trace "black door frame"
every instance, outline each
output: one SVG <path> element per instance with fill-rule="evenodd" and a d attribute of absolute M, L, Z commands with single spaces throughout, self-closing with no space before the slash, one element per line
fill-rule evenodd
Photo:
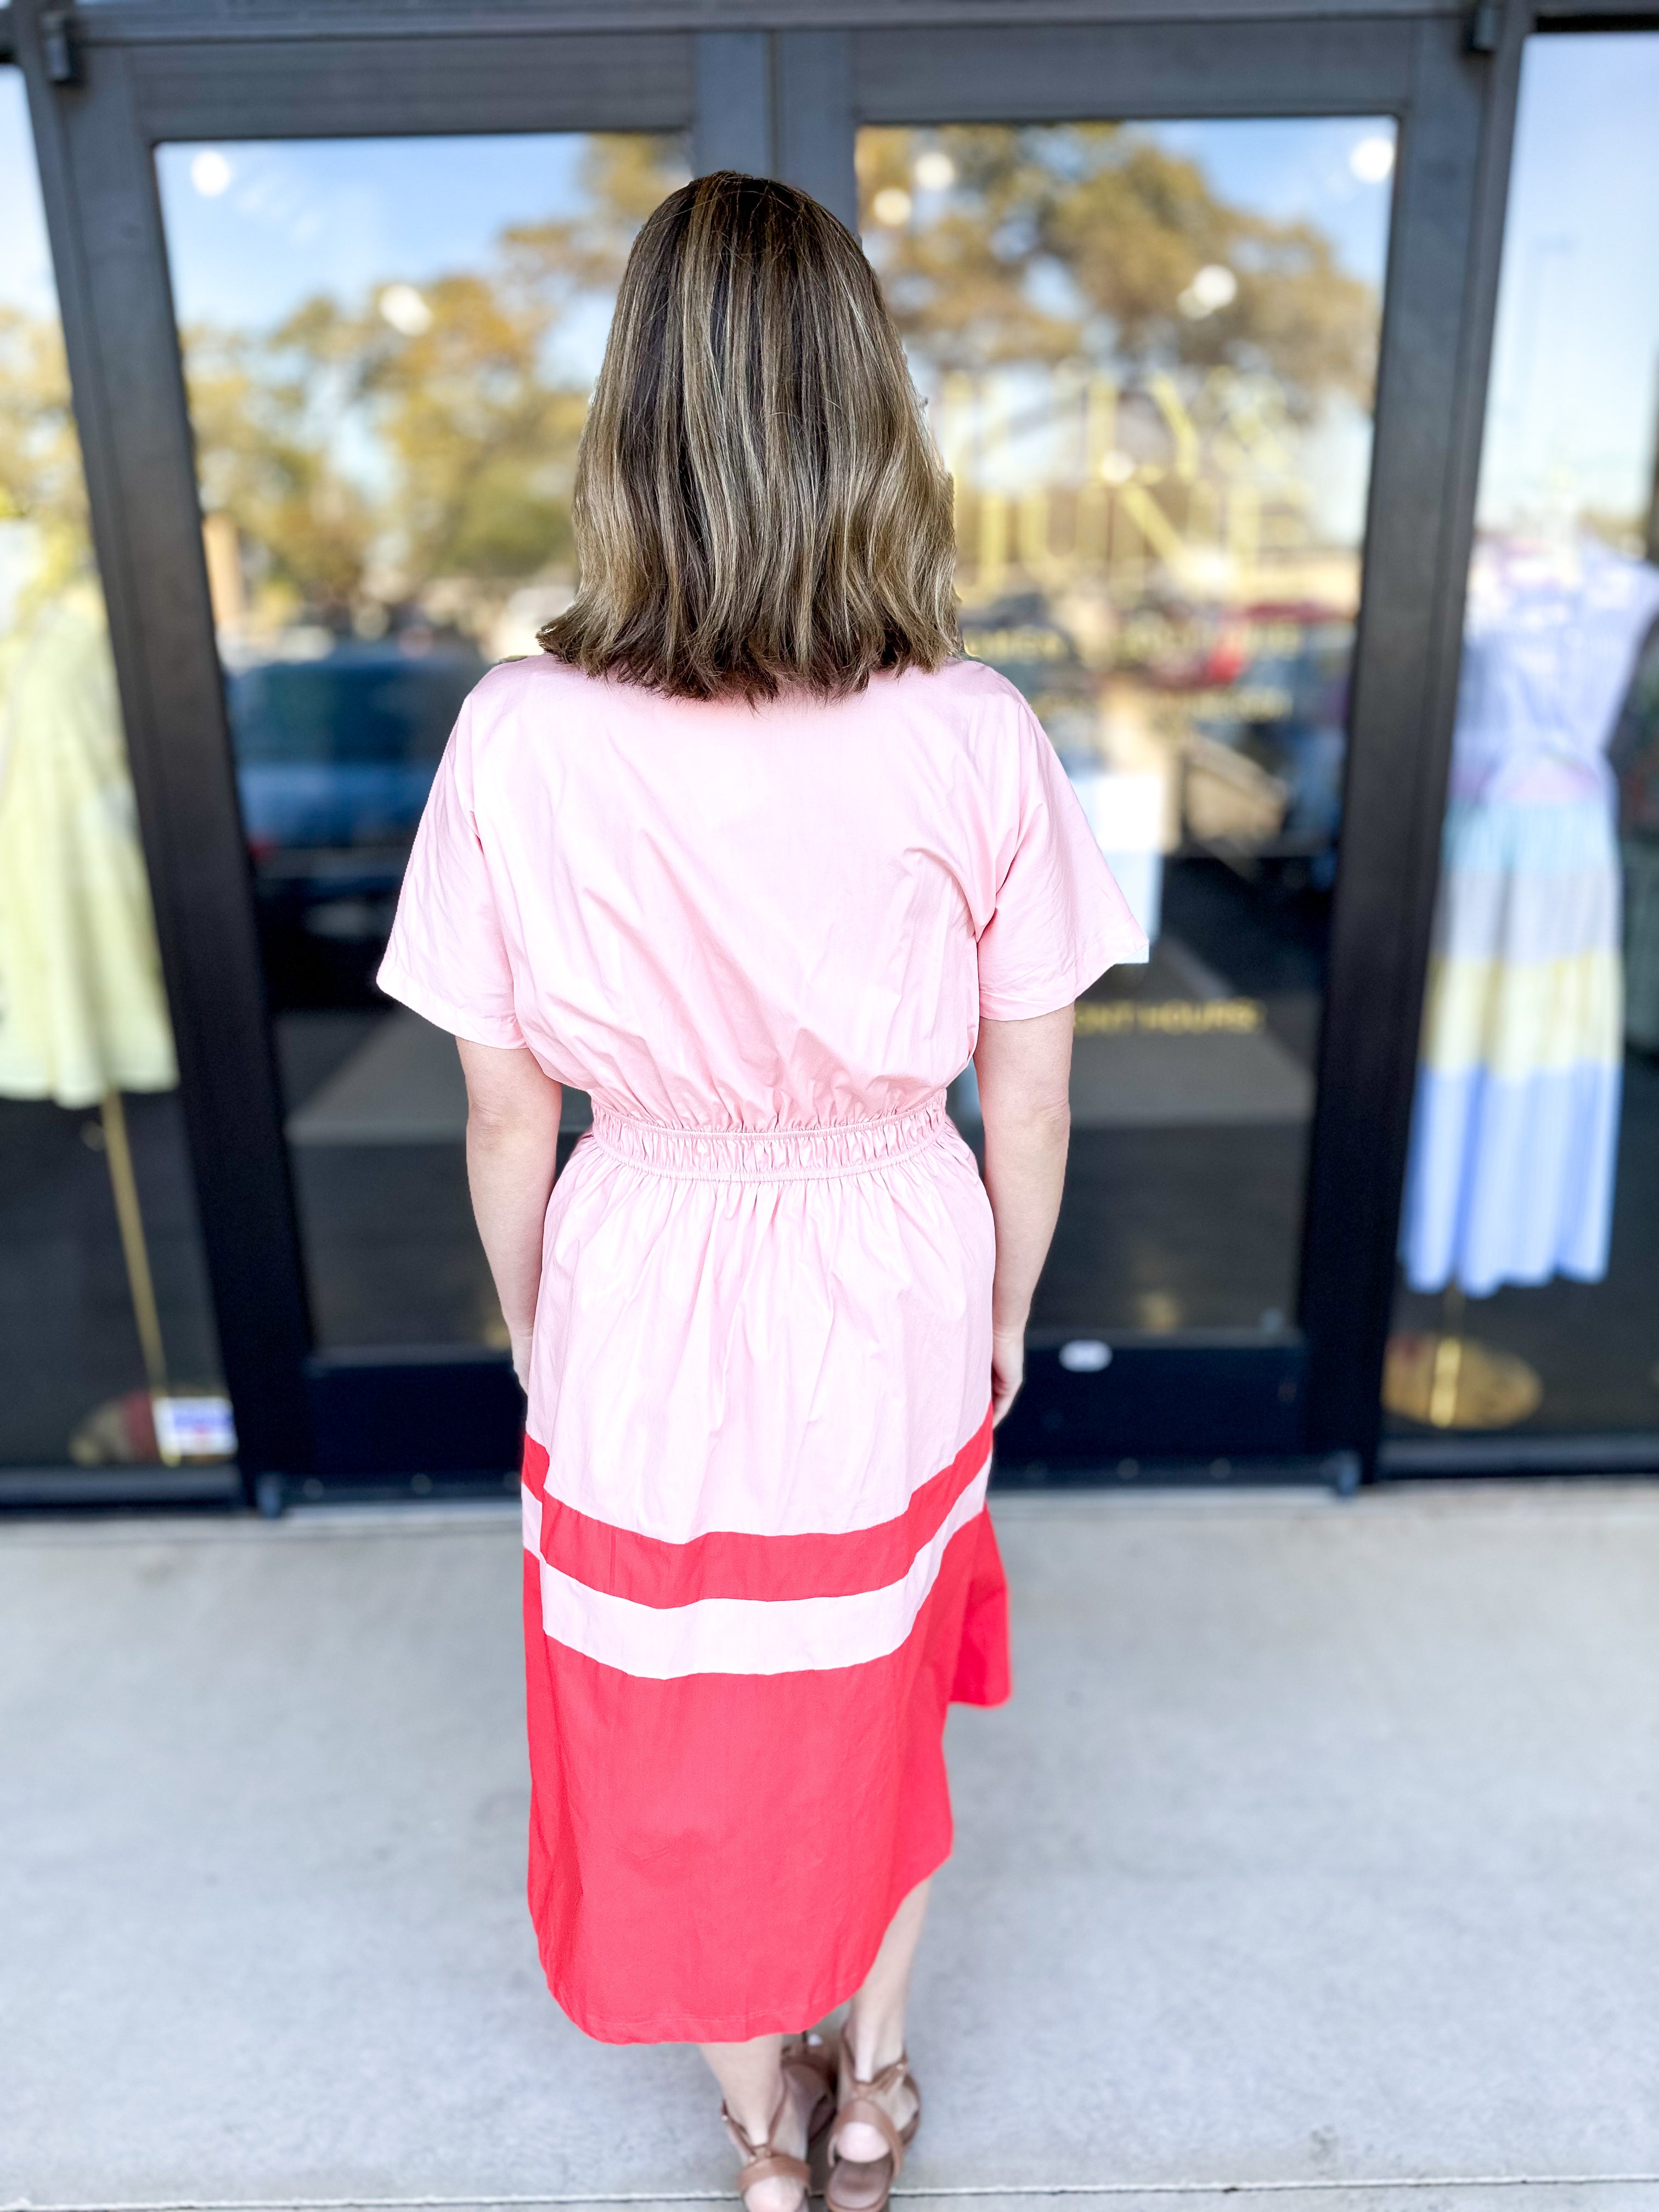
<path fill-rule="evenodd" d="M 450 0 L 355 0 L 325 9 L 259 0 L 109 0 L 85 14 L 18 0 L 0 19 L 26 76 L 140 816 L 174 1020 L 203 1231 L 245 1480 L 303 1474 L 316 1460 L 306 1379 L 312 1336 L 201 541 L 193 458 L 152 154 L 161 141 L 593 129 L 690 129 L 697 168 L 728 164 L 781 173 L 854 218 L 854 135 L 860 123 L 1387 112 L 1400 126 L 1345 819 L 1305 1212 L 1292 1447 L 1371 1471 L 1439 842 L 1520 52 L 1533 15 L 1520 4 L 1464 7 L 1420 0 L 1183 0 L 1180 21 L 1150 0 L 1044 0 L 1042 21 L 970 0 L 814 0 L 807 28 L 786 0 L 696 9 L 668 0 L 467 9 Z M 1086 1435 L 1104 1378 L 1071 1375 L 1034 1359 L 1030 1411 L 1064 1401 Z"/>

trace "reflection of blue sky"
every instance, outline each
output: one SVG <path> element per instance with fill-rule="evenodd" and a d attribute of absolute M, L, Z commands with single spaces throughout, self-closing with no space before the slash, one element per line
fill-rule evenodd
<path fill-rule="evenodd" d="M 1344 269 L 1382 290 L 1392 180 L 1365 182 L 1355 175 L 1350 157 L 1362 142 L 1395 135 L 1392 118 L 1263 118 L 1163 122 L 1140 126 L 1145 135 L 1169 151 L 1196 161 L 1218 198 L 1279 222 L 1307 221 L 1328 235 Z"/>
<path fill-rule="evenodd" d="M 1480 503 L 1483 520 L 1493 525 L 1560 521 L 1588 508 L 1633 520 L 1645 512 L 1651 487 L 1659 385 L 1659 34 L 1636 32 L 1534 38 L 1525 52 Z"/>
<path fill-rule="evenodd" d="M 158 149 L 157 164 L 177 310 L 182 321 L 258 330 L 268 327 L 319 292 L 354 305 L 373 287 L 396 279 L 416 283 L 487 264 L 495 237 L 507 227 L 574 216 L 585 204 L 580 168 L 586 136 L 565 134 L 223 144 L 212 149 L 229 174 L 222 191 L 204 195 L 191 180 L 199 147 L 173 144 Z M 608 306 L 592 301 L 565 319 L 557 337 L 557 364 L 580 382 L 595 374 L 608 326 Z"/>
<path fill-rule="evenodd" d="M 15 67 L 0 67 L 0 206 L 5 219 L 0 225 L 0 305 L 21 308 L 38 315 L 56 313 L 56 303 L 21 74 Z"/>

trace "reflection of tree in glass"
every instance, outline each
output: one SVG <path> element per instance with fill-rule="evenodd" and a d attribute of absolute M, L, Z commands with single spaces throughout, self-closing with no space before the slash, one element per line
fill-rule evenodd
<path fill-rule="evenodd" d="M 39 539 L 33 584 L 49 593 L 88 561 L 85 491 L 61 337 L 55 320 L 29 316 L 16 308 L 0 307 L 0 520 L 32 524 Z"/>
<path fill-rule="evenodd" d="M 1373 288 L 1340 267 L 1334 243 L 1313 220 L 1277 220 L 1221 197 L 1199 161 L 1172 153 L 1152 125 L 1084 124 L 875 130 L 860 134 L 859 166 L 865 239 L 900 327 L 953 483 L 964 646 L 1021 688 L 1069 763 L 1088 775 L 1102 763 L 1141 792 L 1143 832 L 1164 849 L 1186 838 L 1328 876 L 1342 755 L 1346 669 L 1360 579 L 1359 550 L 1380 301 Z M 1157 866 L 1151 846 L 1135 848 L 1137 870 Z"/>
<path fill-rule="evenodd" d="M 574 307 L 612 294 L 637 224 L 678 179 L 674 141 L 619 136 L 591 140 L 581 168 L 583 206 L 574 216 L 504 229 L 488 267 L 410 285 L 390 279 L 350 306 L 319 295 L 265 333 L 194 328 L 185 339 L 204 507 L 234 522 L 246 553 L 258 613 L 266 624 L 307 618 L 341 629 L 373 603 L 419 602 L 439 583 L 450 617 L 475 629 L 510 586 L 569 560 L 569 486 L 587 392 L 554 357 L 554 338 Z"/>
<path fill-rule="evenodd" d="M 1059 606 L 1094 661 L 1121 651 L 1128 610 L 1170 599 L 1205 608 L 1276 599 L 1351 612 L 1358 591 L 1358 550 L 1379 307 L 1374 288 L 1340 268 L 1333 242 L 1309 219 L 1276 220 L 1222 198 L 1199 161 L 1172 153 L 1150 125 L 1085 124 L 866 131 L 859 143 L 866 240 L 930 404 L 933 429 L 956 483 L 960 591 L 970 608 L 993 608 L 1012 594 Z"/>
<path fill-rule="evenodd" d="M 1135 369 L 1226 367 L 1273 376 L 1293 414 L 1310 414 L 1322 393 L 1337 391 L 1369 402 L 1378 308 L 1373 288 L 1339 268 L 1330 240 L 1309 221 L 1278 222 L 1220 199 L 1195 161 L 1172 154 L 1130 125 L 1100 123 L 1056 126 L 963 126 L 930 132 L 890 128 L 860 134 L 860 168 L 866 236 L 904 337 L 944 370 L 1091 356 Z M 915 196 L 937 177 L 940 185 L 916 207 Z"/>

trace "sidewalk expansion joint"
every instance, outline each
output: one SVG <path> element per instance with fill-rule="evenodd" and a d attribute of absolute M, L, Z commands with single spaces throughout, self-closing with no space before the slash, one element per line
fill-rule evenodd
<path fill-rule="evenodd" d="M 895 2200 L 994 2200 L 1054 2198 L 1318 2197 L 1352 2192 L 1490 2190 L 1544 2191 L 1568 2189 L 1659 2187 L 1659 2172 L 1624 2173 L 1432 2175 L 1222 2181 L 1029 2183 L 900 2187 L 893 2191 Z M 731 2201 L 730 2190 L 682 2190 L 671 2191 L 574 2192 L 314 2197 L 290 2195 L 262 2198 L 179 2198 L 47 2202 L 17 2196 L 0 2202 L 0 2212 L 537 2212 L 537 2208 L 687 2205 Z"/>

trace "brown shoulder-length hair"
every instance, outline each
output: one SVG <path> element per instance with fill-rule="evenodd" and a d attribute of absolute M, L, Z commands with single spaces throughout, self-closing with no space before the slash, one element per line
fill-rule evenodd
<path fill-rule="evenodd" d="M 574 511 L 580 581 L 573 605 L 538 633 L 547 652 L 582 669 L 684 697 L 768 699 L 790 689 L 834 698 L 860 690 L 877 670 L 935 669 L 957 651 L 951 481 L 929 437 L 892 321 L 858 241 L 834 216 L 802 191 L 769 179 L 722 171 L 701 177 L 667 198 L 647 219 L 631 251 L 576 465 Z"/>

